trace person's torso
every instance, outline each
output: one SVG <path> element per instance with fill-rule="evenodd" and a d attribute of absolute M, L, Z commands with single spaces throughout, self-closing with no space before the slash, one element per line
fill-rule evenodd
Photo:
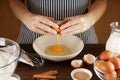
<path fill-rule="evenodd" d="M 32 12 L 36 14 L 40 14 L 41 15 L 52 17 L 58 20 L 61 20 L 65 18 L 65 17 L 74 16 L 82 14 L 84 14 L 86 9 L 87 9 L 88 5 L 88 0 L 27 0 L 28 9 Z"/>

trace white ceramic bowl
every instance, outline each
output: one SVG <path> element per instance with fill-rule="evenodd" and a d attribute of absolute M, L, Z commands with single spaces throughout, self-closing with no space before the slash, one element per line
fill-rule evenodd
<path fill-rule="evenodd" d="M 56 56 L 46 55 L 45 53 L 45 49 L 49 46 L 56 45 L 57 43 L 57 39 L 56 35 L 44 35 L 46 36 L 42 36 L 36 39 L 33 43 L 33 47 L 36 52 L 42 57 L 49 60 L 54 61 L 62 61 L 74 58 L 76 56 L 81 52 L 84 47 L 84 45 L 83 41 L 79 38 L 75 36 L 70 35 L 72 36 L 66 36 L 62 37 L 64 36 L 61 37 L 62 41 L 62 43 L 61 44 L 68 47 L 70 50 L 71 48 L 72 53 L 70 55 L 60 56 Z"/>
<path fill-rule="evenodd" d="M 86 80 L 90 80 L 92 77 L 92 72 L 89 70 L 85 68 L 77 68 L 73 70 L 72 69 L 71 76 L 73 80 L 79 80 L 75 78 L 74 75 L 76 72 L 84 72 L 88 74 L 89 76 L 90 77 Z M 84 77 L 85 76 L 79 75 L 80 77 Z"/>

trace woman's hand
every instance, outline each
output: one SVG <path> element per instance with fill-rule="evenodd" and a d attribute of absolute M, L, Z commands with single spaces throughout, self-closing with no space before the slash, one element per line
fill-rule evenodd
<path fill-rule="evenodd" d="M 107 0 L 92 0 L 93 2 L 93 3 L 90 8 L 88 13 L 87 13 L 83 15 L 72 17 L 71 17 L 64 19 L 63 23 L 66 23 L 64 24 L 60 27 L 61 31 L 62 29 L 61 34 L 65 35 L 69 35 L 79 33 L 81 33 L 85 31 L 91 27 L 89 26 L 91 26 L 97 22 L 102 16 L 106 9 L 107 5 Z"/>
<path fill-rule="evenodd" d="M 48 17 L 39 15 L 31 14 L 29 15 L 28 15 L 23 19 L 23 23 L 32 31 L 37 33 L 46 34 L 57 34 L 57 32 L 53 29 L 49 26 L 51 26 L 55 28 L 58 28 L 59 27 L 58 24 L 54 23 L 54 22 L 53 18 Z"/>
<path fill-rule="evenodd" d="M 94 20 L 89 16 L 85 14 L 86 15 L 83 15 L 72 17 L 65 18 L 63 21 L 63 23 L 66 23 L 60 26 L 62 36 L 63 35 L 73 35 L 71 34 L 81 33 L 87 30 L 94 24 Z"/>
<path fill-rule="evenodd" d="M 24 4 L 25 3 L 21 2 L 21 0 L 9 0 L 9 3 L 12 10 L 16 17 L 28 27 L 31 31 L 44 34 L 50 33 L 48 34 L 56 34 L 57 32 L 48 26 L 52 26 L 54 28 L 58 28 L 59 27 L 58 24 L 54 23 L 53 19 L 48 17 L 43 16 L 34 14 L 30 12 Z"/>

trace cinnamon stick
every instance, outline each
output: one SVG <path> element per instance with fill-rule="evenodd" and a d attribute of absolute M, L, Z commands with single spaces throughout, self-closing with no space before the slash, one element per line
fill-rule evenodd
<path fill-rule="evenodd" d="M 37 79 L 40 80 L 51 80 L 49 79 Z"/>
<path fill-rule="evenodd" d="M 58 71 L 56 70 L 49 70 L 49 71 L 38 74 L 35 74 L 34 73 L 33 78 L 35 78 L 39 80 L 43 80 L 56 79 L 56 76 L 52 76 L 58 73 Z"/>
<path fill-rule="evenodd" d="M 46 79 L 56 79 L 56 76 L 45 75 L 41 74 L 35 74 L 34 73 L 33 78 L 37 78 Z"/>
<path fill-rule="evenodd" d="M 48 71 L 40 74 L 47 75 L 54 75 L 58 73 L 58 71 L 56 70 L 50 70 Z"/>

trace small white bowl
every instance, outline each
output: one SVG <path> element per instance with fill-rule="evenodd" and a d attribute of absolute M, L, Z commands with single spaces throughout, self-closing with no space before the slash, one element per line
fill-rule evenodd
<path fill-rule="evenodd" d="M 71 76 L 73 80 L 79 80 L 75 78 L 74 75 L 76 72 L 84 72 L 88 74 L 89 76 L 89 78 L 85 80 L 90 80 L 92 77 L 92 72 L 89 70 L 85 68 L 77 68 L 73 70 L 72 69 Z M 81 74 L 80 77 L 82 77 Z"/>
<path fill-rule="evenodd" d="M 79 38 L 75 36 L 69 35 L 71 36 L 65 36 L 63 37 L 62 35 L 61 39 L 62 43 L 61 44 L 69 48 L 72 52 L 70 55 L 60 56 L 53 56 L 45 54 L 45 49 L 50 46 L 58 44 L 57 43 L 57 36 L 55 35 L 44 35 L 46 36 L 42 36 L 36 39 L 33 43 L 33 47 L 36 52 L 42 57 L 49 60 L 54 61 L 62 61 L 67 60 L 73 58 L 79 54 L 82 50 L 84 46 L 84 45 L 83 41 Z"/>

